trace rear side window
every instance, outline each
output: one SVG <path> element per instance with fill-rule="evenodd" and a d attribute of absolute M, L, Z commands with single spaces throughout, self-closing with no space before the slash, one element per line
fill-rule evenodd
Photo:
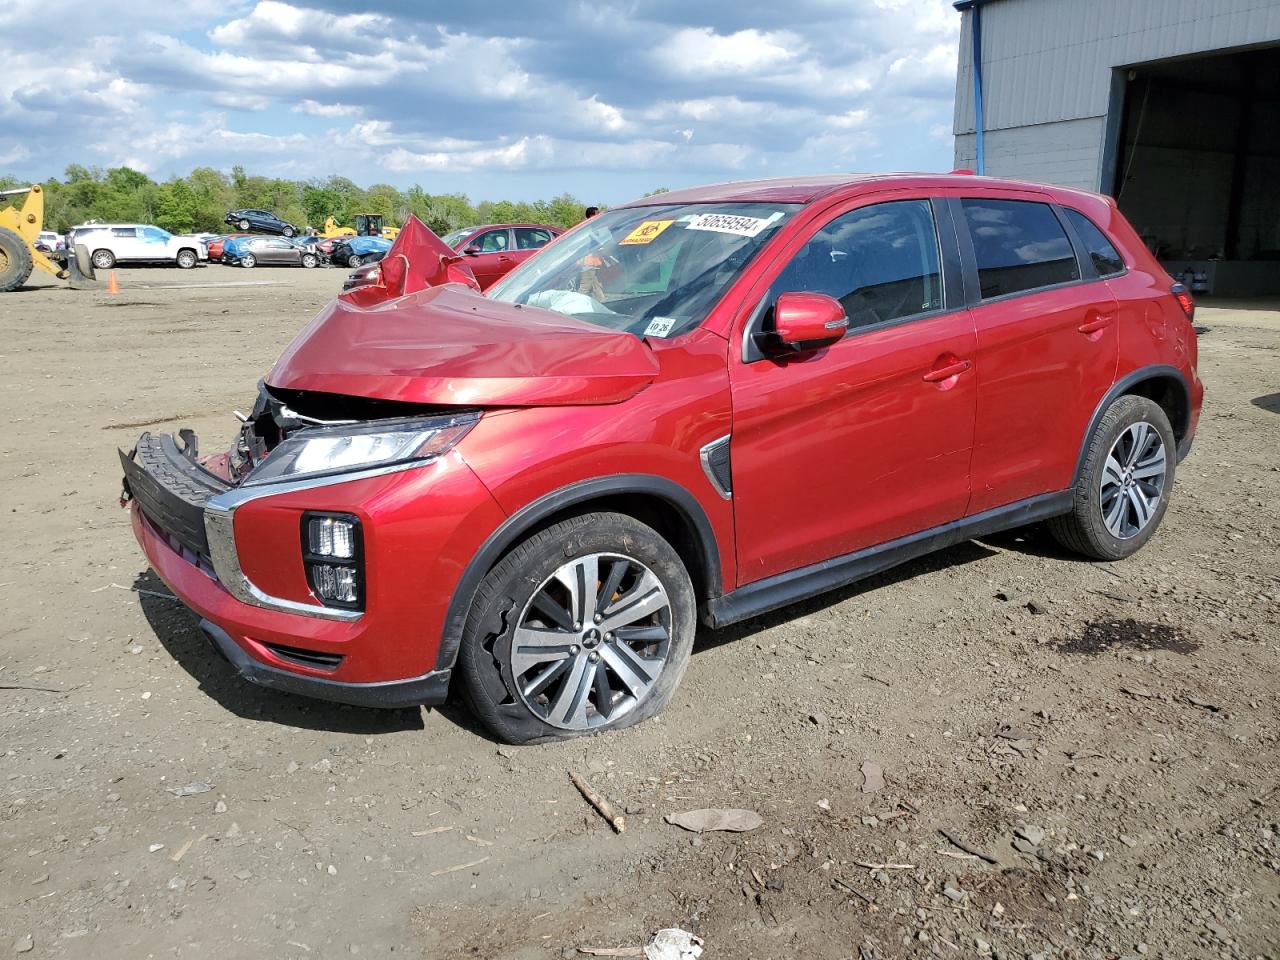
<path fill-rule="evenodd" d="M 553 238 L 549 230 L 538 228 L 514 228 L 517 249 L 535 249 L 545 245 Z"/>
<path fill-rule="evenodd" d="M 961 200 L 974 245 L 982 299 L 990 299 L 1080 279 L 1080 274 L 1074 251 L 1061 223 L 1049 205 L 1035 202 L 980 199 Z"/>
<path fill-rule="evenodd" d="M 1064 208 L 1067 217 L 1078 237 L 1088 252 L 1096 270 L 1100 277 L 1108 277 L 1123 273 L 1126 268 L 1121 256 L 1103 232 L 1084 214 L 1070 208 Z"/>
<path fill-rule="evenodd" d="M 112 228 L 111 233 L 113 237 L 122 238 L 136 238 L 137 232 L 135 228 Z"/>
<path fill-rule="evenodd" d="M 830 295 L 844 305 L 852 330 L 942 308 L 942 291 L 937 237 L 930 203 L 926 200 L 904 200 L 861 207 L 831 221 L 799 250 L 771 288 L 771 301 L 784 292 L 807 291 Z"/>

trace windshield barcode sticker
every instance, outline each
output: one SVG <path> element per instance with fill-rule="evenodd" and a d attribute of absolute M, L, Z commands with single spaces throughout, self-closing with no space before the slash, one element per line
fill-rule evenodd
<path fill-rule="evenodd" d="M 716 232 L 748 237 L 755 237 L 782 216 L 779 212 L 768 218 L 760 218 L 726 214 L 711 213 L 697 216 L 688 225 L 686 229 Z"/>
<path fill-rule="evenodd" d="M 676 318 L 664 317 L 653 317 L 641 335 L 645 336 L 666 337 L 674 327 L 677 322 Z"/>

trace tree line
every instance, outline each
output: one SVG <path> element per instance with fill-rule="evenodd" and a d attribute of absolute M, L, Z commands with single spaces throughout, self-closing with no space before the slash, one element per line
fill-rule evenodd
<path fill-rule="evenodd" d="M 329 215 L 341 225 L 352 226 L 355 213 L 381 214 L 389 225 L 401 225 L 412 212 L 440 236 L 460 227 L 489 222 L 537 222 L 568 228 L 583 218 L 584 203 L 567 193 L 546 201 L 518 202 L 509 200 L 472 202 L 465 194 L 430 194 L 417 184 L 403 191 L 386 183 L 363 188 L 342 176 L 297 181 L 248 174 L 238 165 L 228 174 L 209 167 L 196 168 L 189 175 L 160 182 L 126 166 L 103 170 L 72 163 L 61 179 L 51 178 L 43 184 L 45 196 L 45 229 L 66 233 L 72 226 L 90 221 L 152 223 L 174 233 L 226 231 L 223 219 L 230 209 L 251 208 L 268 210 L 296 225 L 321 228 Z M 0 190 L 27 185 L 11 177 L 0 177 Z"/>

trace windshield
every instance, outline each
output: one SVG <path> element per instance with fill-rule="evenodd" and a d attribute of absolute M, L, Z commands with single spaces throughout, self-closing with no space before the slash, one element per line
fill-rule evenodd
<path fill-rule="evenodd" d="M 472 227 L 468 227 L 453 231 L 442 238 L 443 242 L 448 246 L 456 250 L 462 242 L 474 232 L 476 228 Z"/>
<path fill-rule="evenodd" d="M 604 327 L 643 336 L 674 337 L 698 325 L 753 256 L 800 205 L 776 203 L 717 203 L 652 206 L 616 209 L 598 215 L 501 280 L 487 295 L 494 300 L 545 308 Z"/>

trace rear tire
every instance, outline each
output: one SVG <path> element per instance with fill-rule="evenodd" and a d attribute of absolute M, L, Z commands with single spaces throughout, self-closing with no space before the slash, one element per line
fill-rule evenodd
<path fill-rule="evenodd" d="M 112 251 L 105 249 L 98 249 L 93 252 L 91 259 L 93 265 L 96 270 L 108 270 L 114 267 L 116 263 L 116 258 Z"/>
<path fill-rule="evenodd" d="M 182 269 L 191 269 L 195 267 L 198 261 L 198 257 L 195 251 L 188 249 L 183 249 L 178 252 L 176 259 L 177 266 Z"/>
<path fill-rule="evenodd" d="M 674 548 L 653 529 L 627 515 L 597 512 L 564 520 L 526 539 L 497 564 L 477 589 L 464 629 L 458 663 L 471 709 L 495 737 L 514 745 L 566 739 L 624 728 L 654 716 L 665 707 L 687 667 L 696 628 L 696 597 L 687 571 Z"/>
<path fill-rule="evenodd" d="M 1176 471 L 1176 441 L 1166 413 L 1157 403 L 1145 397 L 1128 395 L 1118 398 L 1105 412 L 1093 434 L 1075 490 L 1072 512 L 1047 522 L 1050 532 L 1062 546 L 1094 559 L 1111 561 L 1126 558 L 1141 549 L 1153 536 L 1167 509 Z"/>
<path fill-rule="evenodd" d="M 362 257 L 358 255 L 351 255 L 348 259 L 348 267 L 355 268 L 360 266 L 363 262 Z"/>
<path fill-rule="evenodd" d="M 0 227 L 0 292 L 11 292 L 23 286 L 33 270 L 33 261 L 30 250 L 23 238 L 13 231 Z"/>

